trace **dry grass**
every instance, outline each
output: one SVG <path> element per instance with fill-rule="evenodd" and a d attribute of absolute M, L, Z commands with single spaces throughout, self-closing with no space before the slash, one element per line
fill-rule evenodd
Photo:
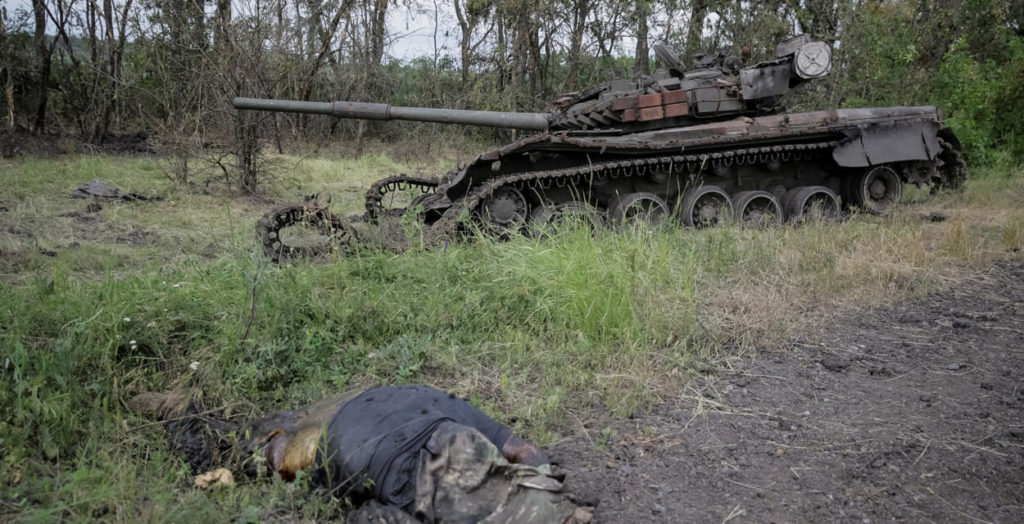
<path fill-rule="evenodd" d="M 1006 178 L 989 175 L 973 181 L 965 193 L 915 200 L 886 217 L 857 215 L 842 223 L 757 231 L 708 232 L 701 235 L 730 237 L 734 242 L 734 262 L 728 265 L 727 275 L 717 270 L 703 279 L 711 285 L 701 288 L 701 322 L 717 341 L 741 348 L 783 348 L 797 333 L 827 328 L 830 323 L 856 312 L 909 298 L 917 298 L 940 287 L 955 286 L 963 274 L 976 267 L 1001 258 L 1022 256 L 1022 213 L 1017 204 L 1024 195 L 1024 182 L 1020 177 Z M 941 222 L 930 222 L 924 217 L 936 211 L 948 218 Z"/>
<path fill-rule="evenodd" d="M 183 506 L 220 520 L 254 510 L 249 498 L 272 494 L 267 503 L 290 515 L 323 516 L 312 503 L 304 514 L 287 509 L 305 500 L 282 487 L 250 486 L 219 499 L 174 495 L 173 485 L 185 476 L 159 432 L 126 430 L 144 424 L 118 409 L 127 394 L 187 384 L 205 389 L 211 403 L 234 405 L 243 399 L 265 409 L 301 404 L 339 389 L 377 383 L 427 382 L 465 395 L 533 439 L 547 444 L 574 430 L 590 410 L 623 416 L 685 393 L 689 378 L 750 350 L 781 350 L 797 335 L 823 329 L 853 312 L 955 286 L 969 269 L 1006 257 L 1018 257 L 1024 235 L 1024 176 L 982 171 L 961 194 L 932 197 L 913 191 L 907 204 L 888 217 L 857 215 L 844 222 L 753 230 L 732 226 L 703 231 L 670 228 L 626 234 L 569 231 L 549 239 L 480 240 L 441 251 L 413 251 L 402 255 L 368 252 L 358 257 L 273 267 L 259 254 L 252 232 L 255 221 L 269 206 L 318 191 L 333 192 L 336 213 L 359 212 L 367 183 L 395 173 L 440 174 L 448 165 L 432 158 L 413 165 L 373 155 L 359 160 L 279 159 L 287 169 L 262 200 L 169 184 L 158 159 L 94 157 L 2 161 L 9 181 L 0 191 L 0 318 L 0 354 L 11 361 L 11 387 L 0 390 L 0 438 L 7 452 L 0 463 L 0 477 L 25 479 L 16 487 L 22 511 L 64 508 L 52 515 L 134 515 L 123 510 L 155 499 L 151 519 L 174 514 Z M 163 203 L 107 203 L 99 213 L 84 214 L 85 202 L 66 197 L 71 188 L 96 176 L 135 192 L 165 196 Z M 59 476 L 79 476 L 66 490 L 52 494 L 46 483 Z M 99 465 L 77 460 L 78 448 L 112 460 Z M 941 211 L 949 219 L 931 223 L 920 216 Z M 128 341 L 135 339 L 146 352 L 134 355 Z"/>

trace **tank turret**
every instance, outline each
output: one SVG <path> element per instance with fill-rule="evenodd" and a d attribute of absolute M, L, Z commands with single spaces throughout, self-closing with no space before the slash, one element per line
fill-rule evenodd
<path fill-rule="evenodd" d="M 557 129 L 580 129 L 619 128 L 632 131 L 685 125 L 741 115 L 771 114 L 780 110 L 779 99 L 791 90 L 805 81 L 825 76 L 831 68 L 831 51 L 827 44 L 810 40 L 805 34 L 787 40 L 777 46 L 776 59 L 744 68 L 740 59 L 731 55 L 698 56 L 693 69 L 685 70 L 675 52 L 666 45 L 656 44 L 653 48 L 658 59 L 665 67 L 655 72 L 653 76 L 643 76 L 630 80 L 617 80 L 572 98 L 563 98 L 560 104 L 563 108 L 552 116 L 552 128 Z"/>
<path fill-rule="evenodd" d="M 825 43 L 812 41 L 804 34 L 785 41 L 778 46 L 775 60 L 746 67 L 734 56 L 699 56 L 692 70 L 684 70 L 676 53 L 662 43 L 653 46 L 657 57 L 665 66 L 652 76 L 644 75 L 631 80 L 616 80 L 578 94 L 565 95 L 555 102 L 555 110 L 550 113 L 506 112 L 404 107 L 387 104 L 343 101 L 331 102 L 314 102 L 245 98 L 234 98 L 234 107 L 241 109 L 321 114 L 344 118 L 378 120 L 404 120 L 506 128 L 536 131 L 585 130 L 614 130 L 626 132 L 688 125 L 740 115 L 769 114 L 779 109 L 778 99 L 804 81 L 825 76 L 831 67 L 831 51 Z"/>

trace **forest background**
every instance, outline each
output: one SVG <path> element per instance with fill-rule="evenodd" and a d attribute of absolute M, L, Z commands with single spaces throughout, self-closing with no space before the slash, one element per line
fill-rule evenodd
<path fill-rule="evenodd" d="M 609 463 L 625 442 L 654 442 L 661 437 L 644 416 L 657 409 L 683 424 L 716 408 L 709 396 L 738 358 L 783 351 L 804 334 L 858 321 L 860 311 L 939 290 L 978 288 L 971 272 L 1024 250 L 1024 0 L 776 1 L 456 0 L 0 0 L 0 158 L 0 183 L 0 479 L 0 521 L 213 521 L 328 520 L 343 517 L 345 504 L 309 491 L 309 479 L 293 483 L 238 478 L 237 488 L 207 493 L 192 489 L 193 473 L 161 424 L 128 412 L 126 400 L 140 392 L 195 388 L 212 414 L 244 418 L 310 403 L 334 392 L 377 384 L 426 383 L 463 395 L 534 443 L 583 458 L 566 464 L 574 476 L 619 474 Z M 323 117 L 234 111 L 233 96 L 389 102 L 397 105 L 527 111 L 547 110 L 559 94 L 652 70 L 650 44 L 667 40 L 688 60 L 700 52 L 740 53 L 749 44 L 752 62 L 771 57 L 778 40 L 802 31 L 833 45 L 834 67 L 829 76 L 803 86 L 786 101 L 790 111 L 866 106 L 938 104 L 966 148 L 972 179 L 962 194 L 910 189 L 893 217 L 858 214 L 843 222 L 772 228 L 661 229 L 624 234 L 573 232 L 551 239 L 485 239 L 437 250 L 413 249 L 401 256 L 367 249 L 357 256 L 274 266 L 257 250 L 251 227 L 269 208 L 313 191 L 330 191 L 336 212 L 359 212 L 369 183 L 399 173 L 437 175 L 452 165 L 449 156 L 513 138 L 508 130 L 412 123 L 358 122 Z M 394 22 L 403 10 L 450 13 L 448 34 L 438 25 L 436 48 L 419 57 L 397 56 L 409 30 Z M 67 195 L 77 184 L 95 177 L 162 201 L 87 203 Z M 926 472 L 927 458 L 894 482 L 913 476 L 969 499 L 990 485 L 949 482 Z M 699 508 L 723 521 L 737 515 L 721 484 L 705 483 L 705 493 L 724 508 Z M 66 151 L 113 152 L 129 139 L 141 141 L 145 155 L 49 155 Z M 1020 404 L 972 384 L 1004 413 L 1016 413 Z M 766 456 L 759 432 L 738 432 L 752 455 Z M 619 498 L 636 501 L 650 483 L 627 481 Z M 959 509 L 933 492 L 918 507 Z M 938 414 L 947 422 L 966 413 L 958 399 Z M 732 465 L 723 461 L 695 478 L 731 475 Z M 749 498 L 767 504 L 780 499 L 758 491 Z M 815 505 L 819 484 L 799 498 Z M 832 441 L 845 441 L 847 426 L 838 425 Z M 658 441 L 677 454 L 675 436 Z M 962 468 L 953 454 L 934 459 Z M 676 471 L 659 465 L 633 474 Z M 923 392 L 906 389 L 916 407 Z M 774 410 L 763 419 L 777 428 Z"/>
<path fill-rule="evenodd" d="M 430 135 L 439 141 L 472 140 L 490 142 L 511 139 L 511 131 L 349 121 L 313 117 L 235 112 L 229 102 L 236 96 L 316 100 L 382 101 L 398 105 L 513 111 L 544 111 L 557 96 L 609 80 L 650 72 L 655 66 L 649 45 L 661 41 L 675 45 L 687 63 L 700 51 L 740 55 L 742 46 L 749 46 L 752 61 L 771 58 L 778 40 L 803 31 L 834 46 L 833 74 L 804 88 L 789 101 L 789 109 L 938 104 L 964 144 L 971 164 L 1018 163 L 1024 148 L 1024 0 L 791 0 L 756 2 L 715 0 L 507 0 L 400 1 L 376 0 L 29 0 L 5 5 L 0 12 L 0 72 L 2 128 L 10 132 L 72 136 L 94 145 L 128 134 L 143 136 L 156 151 L 177 159 L 174 176 L 186 182 L 202 162 L 193 160 L 214 150 L 229 181 L 254 192 L 261 181 L 255 156 L 263 149 L 291 152 L 342 143 L 359 156 L 367 139 L 397 142 Z M 388 17 L 403 9 L 428 18 L 454 12 L 453 28 L 435 27 L 433 52 L 407 60 L 389 56 L 388 51 L 407 36 Z"/>

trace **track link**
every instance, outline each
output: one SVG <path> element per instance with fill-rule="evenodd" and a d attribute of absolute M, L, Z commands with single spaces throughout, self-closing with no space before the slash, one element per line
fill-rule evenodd
<path fill-rule="evenodd" d="M 418 188 L 422 194 L 433 194 L 442 181 L 437 178 L 425 178 L 408 176 L 403 174 L 382 179 L 371 185 L 366 194 L 365 201 L 366 218 L 370 221 L 375 220 L 385 212 L 383 204 L 384 197 L 389 193 L 414 188 Z"/>
<path fill-rule="evenodd" d="M 345 220 L 329 211 L 326 203 L 315 201 L 308 201 L 302 204 L 293 204 L 277 207 L 263 215 L 256 225 L 257 238 L 263 246 L 265 253 L 275 263 L 287 259 L 315 257 L 332 249 L 346 247 L 350 241 L 357 240 L 353 230 Z M 296 246 L 286 244 L 281 236 L 282 229 L 301 224 L 306 224 L 316 229 L 331 240 L 311 245 Z"/>
<path fill-rule="evenodd" d="M 655 170 L 666 170 L 670 172 L 697 174 L 710 167 L 762 163 L 772 161 L 794 161 L 808 158 L 831 151 L 839 143 L 834 141 L 812 143 L 779 145 L 686 155 L 670 155 L 590 164 L 585 166 L 553 170 L 537 171 L 506 175 L 486 181 L 450 207 L 428 230 L 425 238 L 429 244 L 440 244 L 451 239 L 457 230 L 460 219 L 463 215 L 476 209 L 482 201 L 501 187 L 512 185 L 521 188 L 530 184 L 539 184 L 542 189 L 553 186 L 578 185 L 591 181 L 606 178 L 616 179 L 622 177 L 644 176 Z"/>
<path fill-rule="evenodd" d="M 691 177 L 719 166 L 754 164 L 776 161 L 787 162 L 803 160 L 829 153 L 839 144 L 836 140 L 809 143 L 776 145 L 692 154 L 669 155 L 594 163 L 571 168 L 522 172 L 504 175 L 483 181 L 444 211 L 440 218 L 426 228 L 423 238 L 427 245 L 439 245 L 453 239 L 463 218 L 476 210 L 483 200 L 500 188 L 510 185 L 520 189 L 530 186 L 543 188 L 585 185 L 595 180 L 640 177 L 656 171 L 686 173 Z M 286 257 L 315 255 L 331 247 L 301 247 L 284 245 L 280 237 L 280 230 L 301 223 L 315 227 L 344 248 L 359 240 L 353 225 L 329 212 L 325 204 L 308 202 L 300 205 L 282 206 L 267 213 L 257 224 L 257 233 L 268 255 L 275 263 Z M 434 194 L 443 183 L 440 178 L 427 178 L 398 175 L 379 180 L 368 189 L 365 199 L 366 212 L 361 221 L 376 222 L 381 216 L 402 210 L 389 210 L 383 206 L 383 199 L 391 192 L 416 188 L 423 194 Z M 941 175 L 935 187 L 955 188 L 961 185 L 967 174 L 961 151 L 953 144 L 942 141 L 943 150 L 939 166 Z"/>

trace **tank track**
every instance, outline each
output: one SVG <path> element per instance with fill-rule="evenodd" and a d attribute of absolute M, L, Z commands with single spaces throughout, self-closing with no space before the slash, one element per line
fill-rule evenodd
<path fill-rule="evenodd" d="M 423 239 L 428 246 L 444 244 L 454 238 L 464 217 L 476 210 L 484 200 L 500 188 L 511 185 L 520 190 L 531 184 L 546 190 L 551 187 L 578 186 L 597 179 L 647 176 L 655 170 L 694 174 L 721 166 L 753 164 L 777 161 L 786 162 L 803 160 L 826 154 L 839 144 L 836 140 L 809 143 L 774 145 L 695 154 L 669 155 L 595 163 L 572 168 L 520 172 L 486 180 L 444 211 L 438 219 L 425 229 Z M 330 236 L 338 248 L 345 249 L 359 240 L 358 228 L 328 211 L 325 204 L 307 202 L 301 205 L 282 206 L 266 213 L 257 224 L 257 234 L 267 253 L 274 262 L 287 258 L 318 255 L 332 247 L 296 247 L 284 245 L 280 238 L 280 229 L 304 222 Z M 387 210 L 382 203 L 384 197 L 391 192 L 417 188 L 424 194 L 432 194 L 443 184 L 441 179 L 398 175 L 379 180 L 368 189 L 365 202 L 366 212 L 362 217 L 353 217 L 349 220 L 374 222 L 385 214 L 404 213 L 404 209 Z M 936 188 L 958 188 L 968 176 L 961 150 L 943 140 L 944 150 L 937 168 L 940 175 L 934 182 Z"/>
<path fill-rule="evenodd" d="M 560 186 L 578 185 L 592 179 L 644 176 L 654 170 L 695 173 L 713 167 L 761 163 L 772 161 L 793 161 L 805 159 L 830 151 L 839 144 L 836 140 L 811 143 L 776 145 L 688 155 L 672 155 L 598 163 L 578 167 L 553 170 L 524 172 L 487 180 L 450 208 L 432 225 L 424 237 L 428 244 L 441 244 L 451 239 L 456 232 L 463 213 L 469 212 L 477 208 L 483 200 L 500 188 L 509 185 L 514 185 L 520 188 L 528 184 L 539 183 L 541 188 L 549 188 L 553 184 Z"/>
<path fill-rule="evenodd" d="M 933 190 L 946 189 L 956 190 L 961 189 L 968 176 L 967 166 L 961 149 L 943 138 L 939 138 L 938 140 L 943 149 L 939 156 L 941 164 L 938 168 L 941 176 L 935 182 Z"/>
<path fill-rule="evenodd" d="M 437 178 L 425 178 L 408 176 L 403 174 L 382 179 L 371 185 L 365 196 L 365 217 L 370 221 L 375 220 L 386 212 L 383 202 L 384 197 L 389 193 L 414 188 L 418 188 L 422 194 L 434 194 L 442 181 Z"/>
<path fill-rule="evenodd" d="M 256 231 L 258 241 L 262 244 L 265 252 L 272 262 L 277 263 L 283 259 L 304 258 L 316 256 L 336 248 L 344 248 L 351 242 L 358 240 L 348 222 L 329 211 L 326 203 L 322 203 L 314 200 L 308 200 L 302 204 L 293 204 L 277 207 L 268 212 L 257 222 Z M 329 242 L 305 246 L 291 246 L 284 243 L 280 235 L 281 230 L 302 223 L 306 223 L 331 239 Z"/>

